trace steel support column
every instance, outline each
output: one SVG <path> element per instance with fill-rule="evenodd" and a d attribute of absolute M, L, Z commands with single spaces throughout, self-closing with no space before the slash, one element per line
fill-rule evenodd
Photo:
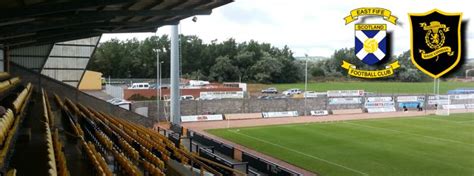
<path fill-rule="evenodd" d="M 181 120 L 180 113 L 180 86 L 179 63 L 179 44 L 178 25 L 175 25 L 171 26 L 171 64 L 170 68 L 171 82 L 171 100 L 170 105 L 171 103 L 170 112 L 171 112 L 170 119 L 171 123 L 178 125 L 180 125 Z"/>

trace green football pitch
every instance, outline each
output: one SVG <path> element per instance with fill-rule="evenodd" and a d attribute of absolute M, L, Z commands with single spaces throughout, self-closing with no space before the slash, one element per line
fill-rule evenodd
<path fill-rule="evenodd" d="M 305 169 L 323 175 L 398 175 L 411 175 L 470 176 L 474 175 L 474 112 L 465 114 L 452 114 L 448 116 L 427 116 L 404 118 L 395 118 L 319 123 L 296 124 L 286 125 L 209 130 L 208 132 L 215 135 L 242 145 Z"/>

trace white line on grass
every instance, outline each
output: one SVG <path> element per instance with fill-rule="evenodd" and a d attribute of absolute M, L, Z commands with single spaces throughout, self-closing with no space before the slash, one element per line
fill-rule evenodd
<path fill-rule="evenodd" d="M 465 124 L 467 123 L 474 122 L 474 120 L 458 121 L 448 120 L 440 118 L 423 117 L 422 117 L 419 119 L 426 119 L 435 120 L 449 122 L 459 124 Z M 468 125 L 470 124 L 466 124 Z"/>
<path fill-rule="evenodd" d="M 472 123 L 474 122 L 474 120 L 469 120 L 465 121 L 460 121 L 459 123 L 463 124 L 467 124 Z"/>
<path fill-rule="evenodd" d="M 359 174 L 368 176 L 369 174 L 353 169 L 346 166 L 341 165 L 324 159 L 311 155 L 295 150 L 284 146 L 267 141 L 259 138 L 241 133 L 240 133 L 237 131 L 233 131 L 229 130 L 229 131 L 234 133 L 240 135 L 256 140 L 262 142 L 279 147 L 298 154 L 308 157 L 321 161 L 325 162 L 329 164 L 343 168 Z"/>
<path fill-rule="evenodd" d="M 377 127 L 372 126 L 368 125 L 364 125 L 355 123 L 348 122 L 344 122 L 344 123 L 356 126 L 358 126 L 370 128 L 379 129 L 389 131 L 396 132 L 404 134 L 412 135 L 417 136 L 434 139 L 439 140 L 456 143 L 467 145 L 474 146 L 474 144 L 465 143 L 460 141 L 448 139 L 436 137 L 431 136 L 427 136 L 418 134 L 401 131 L 392 129 Z"/>

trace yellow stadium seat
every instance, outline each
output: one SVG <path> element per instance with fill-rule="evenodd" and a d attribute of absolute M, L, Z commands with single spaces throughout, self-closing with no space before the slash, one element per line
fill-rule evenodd
<path fill-rule="evenodd" d="M 14 169 L 10 169 L 6 174 L 6 176 L 16 176 L 17 172 L 17 170 L 13 168 Z"/>

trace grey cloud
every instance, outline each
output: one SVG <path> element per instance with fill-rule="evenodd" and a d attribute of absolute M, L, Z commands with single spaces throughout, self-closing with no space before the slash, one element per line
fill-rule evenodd
<path fill-rule="evenodd" d="M 223 17 L 230 21 L 237 22 L 235 23 L 242 24 L 262 23 L 267 24 L 274 24 L 273 20 L 270 15 L 266 13 L 261 10 L 254 8 L 248 9 L 242 8 L 235 6 L 224 9 L 222 12 Z"/>

